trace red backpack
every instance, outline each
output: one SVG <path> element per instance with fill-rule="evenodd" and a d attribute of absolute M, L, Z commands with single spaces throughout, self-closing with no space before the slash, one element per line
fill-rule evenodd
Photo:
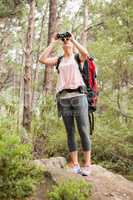
<path fill-rule="evenodd" d="M 78 63 L 80 72 L 81 72 L 82 76 L 87 88 L 87 93 L 86 93 L 88 101 L 89 107 L 89 113 L 94 112 L 96 110 L 96 106 L 98 93 L 97 87 L 96 72 L 96 68 L 94 63 L 93 58 L 89 57 L 88 56 L 86 60 L 85 60 L 83 64 L 83 68 L 81 68 L 81 62 L 80 64 L 79 54 L 77 54 L 76 53 L 75 58 Z"/>
<path fill-rule="evenodd" d="M 93 113 L 96 109 L 96 105 L 97 101 L 98 93 L 96 77 L 96 68 L 94 63 L 93 58 L 89 57 L 85 60 L 83 64 L 83 68 L 81 68 L 81 64 L 79 56 L 79 54 L 75 54 L 75 59 L 77 62 L 79 66 L 79 69 L 81 73 L 85 84 L 86 84 L 87 89 L 86 96 L 87 94 L 88 104 L 89 121 L 90 123 L 90 134 L 92 134 L 94 130 L 94 117 Z M 58 71 L 58 67 L 63 56 L 60 56 L 57 63 L 56 68 Z"/>

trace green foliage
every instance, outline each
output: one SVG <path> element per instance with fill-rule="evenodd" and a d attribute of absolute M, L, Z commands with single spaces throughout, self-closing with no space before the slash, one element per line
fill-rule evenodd
<path fill-rule="evenodd" d="M 133 53 L 131 48 L 133 40 L 133 36 L 132 25 L 133 21 L 132 12 L 133 3 L 129 0 L 119 0 L 117 1 L 97 1 L 93 6 L 93 17 L 94 23 L 103 22 L 101 26 L 92 28 L 91 32 L 95 37 L 96 41 L 91 44 L 91 50 L 95 53 L 98 70 L 98 78 L 100 86 L 100 92 L 98 110 L 96 116 L 96 123 L 95 134 L 93 137 L 93 158 L 95 162 L 100 164 L 116 172 L 121 173 L 125 175 L 129 175 L 133 181 L 132 166 L 133 166 L 132 159 L 133 151 L 131 141 L 133 141 L 132 132 L 133 127 L 132 124 L 133 115 L 132 108 L 132 93 L 131 95 L 132 87 L 132 78 L 133 74 L 132 61 L 132 57 Z"/>
<path fill-rule="evenodd" d="M 66 133 L 63 129 L 63 133 L 61 130 L 58 130 L 57 133 L 53 134 L 54 135 L 49 135 L 47 140 L 48 144 L 47 142 L 48 145 L 46 147 L 46 153 L 48 157 L 53 156 L 64 156 L 66 157 L 68 152 L 67 141 L 66 137 Z"/>
<path fill-rule="evenodd" d="M 38 103 L 38 107 L 35 108 L 33 118 L 32 124 L 33 140 L 35 141 L 38 137 L 43 136 L 42 139 L 44 144 L 46 144 L 45 147 L 45 152 L 48 157 L 50 156 L 54 156 L 60 154 L 63 156 L 66 155 L 67 150 L 66 139 L 66 134 L 64 126 L 62 119 L 59 119 L 58 117 L 56 103 L 54 98 L 53 95 L 50 95 L 46 97 L 41 97 Z"/>
<path fill-rule="evenodd" d="M 7 89 L 6 94 L 6 96 L 5 93 L 1 93 L 0 102 L 1 110 L 4 110 L 4 115 L 7 116 L 14 116 L 12 115 L 17 114 L 18 99 L 9 93 L 13 92 L 11 91 L 13 90 L 9 91 Z M 7 94 L 7 92 L 8 94 L 10 94 L 8 96 Z"/>
<path fill-rule="evenodd" d="M 20 138 L 16 132 L 15 133 L 15 128 L 14 130 L 10 129 L 11 125 L 11 123 L 8 124 L 4 122 L 0 126 L 0 199 L 5 200 L 23 200 L 30 196 L 33 192 L 35 188 L 36 183 L 37 184 L 41 177 L 41 170 L 35 167 L 32 162 L 32 146 L 28 144 L 22 144 Z"/>
<path fill-rule="evenodd" d="M 41 134 L 45 133 L 44 134 L 48 135 L 54 132 L 56 127 L 60 124 L 58 118 L 55 99 L 54 99 L 53 95 L 50 95 L 45 97 L 42 95 L 37 103 L 37 107 L 35 107 L 33 115 L 33 126 L 32 130 L 34 133 Z M 52 125 L 54 126 L 51 126 Z"/>
<path fill-rule="evenodd" d="M 36 2 L 37 8 L 41 10 L 42 7 L 46 4 L 47 4 L 47 1 L 43 0 L 36 0 Z"/>
<path fill-rule="evenodd" d="M 26 2 L 26 0 L 21 0 L 17 1 L 17 3 L 13 0 L 1 0 L 0 3 L 0 17 L 2 18 L 6 17 L 10 17 L 18 15 L 19 16 L 20 14 L 21 16 L 24 11 L 24 7 Z"/>
<path fill-rule="evenodd" d="M 104 111 L 100 110 L 98 111 L 96 115 L 95 132 L 93 138 L 93 158 L 94 162 L 99 163 L 105 167 L 114 171 L 122 174 L 126 176 L 130 174 L 130 179 L 133 179 L 133 173 L 131 176 L 133 163 L 132 160 L 133 150 L 132 145 L 133 139 L 132 132 L 132 128 L 130 124 L 130 120 L 124 122 L 123 119 L 115 107 L 116 106 L 114 102 L 108 99 L 108 98 L 101 97 L 102 100 L 104 98 Z"/>
<path fill-rule="evenodd" d="M 131 58 L 133 53 L 131 48 L 133 40 L 132 41 L 133 37 L 132 25 L 133 21 L 132 12 L 133 3 L 129 0 L 119 0 L 117 1 L 113 1 L 109 3 L 101 4 L 99 6 L 96 10 L 97 13 L 99 13 L 97 21 L 101 21 L 105 24 L 104 25 L 96 29 L 96 28 L 93 29 L 92 34 L 94 34 L 96 38 L 96 42 L 91 45 L 92 49 L 92 51 L 94 51 L 98 61 L 98 65 L 100 66 L 99 71 L 100 72 L 99 79 L 102 81 L 106 81 L 107 84 L 107 80 L 112 81 L 115 85 L 119 83 L 121 87 L 121 81 L 123 84 L 123 79 L 125 80 L 130 79 L 130 75 L 133 74 L 132 65 L 132 60 Z M 128 74 L 128 77 L 126 77 L 126 70 Z M 102 12 L 102 16 L 101 18 L 101 14 Z"/>
<path fill-rule="evenodd" d="M 89 200 L 91 196 L 91 187 L 88 183 L 84 181 L 69 180 L 63 183 L 61 183 L 57 186 L 54 186 L 52 191 L 49 194 L 49 200 L 69 200 L 67 199 L 72 200 L 84 200 L 88 199 Z"/>

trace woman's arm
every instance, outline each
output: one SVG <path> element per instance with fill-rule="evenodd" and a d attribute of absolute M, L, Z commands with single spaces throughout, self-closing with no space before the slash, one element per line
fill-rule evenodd
<path fill-rule="evenodd" d="M 52 52 L 53 48 L 57 42 L 57 39 L 53 38 L 52 38 L 51 42 L 47 48 L 42 52 L 39 58 L 39 62 L 43 64 L 50 65 L 48 66 L 53 66 L 57 64 L 58 58 L 59 57 L 49 57 L 50 53 Z"/>
<path fill-rule="evenodd" d="M 75 40 L 73 34 L 70 39 L 71 41 L 79 51 L 80 55 L 79 54 L 81 62 L 85 60 L 87 57 L 88 55 L 89 57 L 89 54 L 87 50 L 87 49 L 84 48 L 80 43 Z"/>

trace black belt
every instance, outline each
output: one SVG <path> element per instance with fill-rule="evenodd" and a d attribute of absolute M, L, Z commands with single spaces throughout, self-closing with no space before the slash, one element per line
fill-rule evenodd
<path fill-rule="evenodd" d="M 70 92 L 68 93 L 75 92 L 80 92 L 79 88 L 75 88 L 77 89 L 64 89 L 59 92 L 61 94 L 63 92 Z"/>
<path fill-rule="evenodd" d="M 86 92 L 86 87 L 82 86 L 77 87 L 79 88 L 73 89 L 64 89 L 59 92 L 60 95 L 62 92 L 70 92 L 68 93 L 74 92 L 78 92 L 82 93 Z"/>

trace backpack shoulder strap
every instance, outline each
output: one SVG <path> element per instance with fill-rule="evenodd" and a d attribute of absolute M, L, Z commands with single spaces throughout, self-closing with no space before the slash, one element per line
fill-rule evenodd
<path fill-rule="evenodd" d="M 60 65 L 61 60 L 63 57 L 64 56 L 59 56 L 58 59 L 56 67 L 56 69 L 58 72 L 59 74 L 59 68 L 58 70 L 59 67 L 59 63 Z"/>
<path fill-rule="evenodd" d="M 78 53 L 74 55 L 74 57 L 78 64 L 80 72 L 82 72 L 82 70 L 80 58 Z M 58 72 L 59 74 L 59 70 L 58 67 L 59 69 L 59 65 L 61 61 L 61 60 L 63 57 L 64 56 L 59 56 L 58 59 L 56 67 L 56 69 Z"/>
<path fill-rule="evenodd" d="M 76 61 L 77 61 L 79 68 L 79 69 L 82 74 L 82 70 L 80 58 L 78 52 L 76 55 L 75 53 L 75 57 L 74 55 Z"/>

